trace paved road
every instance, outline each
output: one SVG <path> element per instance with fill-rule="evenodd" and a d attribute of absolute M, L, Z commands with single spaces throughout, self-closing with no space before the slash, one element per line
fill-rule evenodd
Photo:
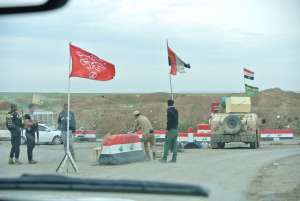
<path fill-rule="evenodd" d="M 112 166 L 108 165 L 96 165 L 91 162 L 92 152 L 92 148 L 100 146 L 99 142 L 78 142 L 74 143 L 77 161 L 76 163 L 80 172 L 79 174 L 75 173 L 70 164 L 65 166 L 61 175 L 65 175 L 71 177 L 105 179 L 125 179 L 155 181 L 201 185 L 211 190 L 210 198 L 205 200 L 254 200 L 257 198 L 249 196 L 249 192 L 255 193 L 253 181 L 260 175 L 260 172 L 274 163 L 278 163 L 282 166 L 284 162 L 293 163 L 291 161 L 300 159 L 300 153 L 299 138 L 288 141 L 284 144 L 296 144 L 288 146 L 283 145 L 269 146 L 270 142 L 264 142 L 260 148 L 254 150 L 241 143 L 234 143 L 226 145 L 226 149 L 190 149 L 178 154 L 178 163 L 174 164 L 164 164 L 156 161 L 148 162 L 139 162 L 121 165 Z M 10 142 L 4 141 L 0 141 L 0 178 L 18 177 L 25 173 L 34 174 L 56 174 L 55 171 L 64 155 L 62 145 L 43 145 L 37 146 L 34 150 L 34 159 L 39 162 L 35 165 L 27 164 L 26 155 L 26 146 L 22 144 L 20 160 L 25 164 L 21 165 L 7 165 L 10 148 Z M 151 195 L 115 194 L 99 193 L 59 192 L 54 195 L 94 197 L 109 197 L 124 198 L 136 200 L 164 200 L 168 199 L 175 200 L 199 200 L 199 198 L 191 197 L 165 196 Z M 297 186 L 300 182 L 300 172 L 291 163 L 289 168 L 288 164 L 285 170 L 281 170 L 281 174 L 293 174 L 293 178 L 298 180 L 289 187 L 289 180 L 286 181 L 286 192 Z M 53 192 L 24 192 L 10 191 L 3 194 L 12 193 L 23 196 L 35 194 L 53 195 Z M 162 146 L 158 146 L 157 149 L 162 151 Z M 284 160 L 292 157 L 293 160 Z M 270 186 L 273 184 L 264 184 Z"/>

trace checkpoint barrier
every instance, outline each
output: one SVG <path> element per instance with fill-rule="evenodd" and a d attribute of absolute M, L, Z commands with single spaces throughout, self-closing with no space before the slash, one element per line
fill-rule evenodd
<path fill-rule="evenodd" d="M 114 165 L 132 162 L 143 160 L 145 160 L 147 157 L 144 151 L 142 150 L 139 136 L 136 134 L 120 134 L 116 135 L 111 135 L 110 137 L 106 138 L 103 144 L 102 152 L 98 160 L 99 164 L 109 164 Z"/>
<path fill-rule="evenodd" d="M 293 139 L 293 130 L 291 129 L 283 129 L 281 130 L 263 130 L 259 131 L 261 132 L 261 140 L 273 140 L 273 138 L 286 139 Z"/>
<path fill-rule="evenodd" d="M 9 130 L 0 130 L 0 141 L 10 141 L 11 139 L 11 134 Z"/>
<path fill-rule="evenodd" d="M 75 131 L 75 139 L 74 137 L 73 141 L 90 141 L 95 142 L 96 140 L 96 131 L 88 130 L 84 130 L 86 131 Z"/>
<path fill-rule="evenodd" d="M 200 127 L 200 128 L 204 129 L 207 133 L 195 133 L 193 132 L 193 128 L 189 128 L 189 133 L 179 133 L 178 135 L 178 139 L 177 141 L 184 145 L 185 150 L 186 149 L 193 148 L 198 148 L 198 147 L 195 143 L 194 144 L 195 140 L 200 143 L 204 142 L 204 141 L 210 144 L 211 136 L 210 130 L 210 126 L 208 124 L 209 127 L 209 131 L 207 126 L 207 125 L 199 125 L 198 128 L 199 129 L 199 126 L 205 126 L 205 130 L 204 127 Z M 157 143 L 158 142 L 163 142 L 165 141 L 165 137 L 166 131 L 154 131 Z M 141 143 L 142 141 L 142 131 L 138 131 L 137 133 L 139 136 Z"/>
<path fill-rule="evenodd" d="M 194 144 L 195 140 L 199 143 L 206 142 L 210 145 L 211 133 L 193 133 L 193 128 L 189 128 L 188 133 L 180 133 L 179 136 L 179 140 L 183 143 L 185 144 L 184 147 L 186 149 L 198 148 L 198 147 L 195 143 Z"/>
<path fill-rule="evenodd" d="M 198 125 L 197 133 L 211 133 L 211 126 L 207 124 L 201 124 L 203 125 Z"/>

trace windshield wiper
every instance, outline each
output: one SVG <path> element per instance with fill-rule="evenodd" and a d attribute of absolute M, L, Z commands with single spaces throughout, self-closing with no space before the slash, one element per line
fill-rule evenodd
<path fill-rule="evenodd" d="M 81 191 L 105 192 L 126 193 L 160 194 L 180 195 L 191 196 L 203 196 L 208 197 L 209 193 L 209 190 L 199 186 L 193 185 L 188 185 L 178 184 L 159 182 L 139 181 L 125 180 L 113 180 L 91 179 L 72 178 L 64 176 L 56 175 L 37 175 L 25 174 L 18 178 L 4 178 L 0 179 L 0 190 L 38 190 Z"/>

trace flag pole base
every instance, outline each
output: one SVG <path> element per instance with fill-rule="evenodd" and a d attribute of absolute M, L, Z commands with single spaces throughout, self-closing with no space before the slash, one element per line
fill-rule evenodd
<path fill-rule="evenodd" d="M 73 160 L 72 156 L 69 151 L 67 151 L 59 165 L 56 170 L 56 172 L 61 173 L 62 169 L 66 163 L 67 159 L 69 158 L 73 168 L 75 171 L 75 172 L 79 173 L 79 172 L 74 160 Z M 67 172 L 68 174 L 68 169 Z"/>

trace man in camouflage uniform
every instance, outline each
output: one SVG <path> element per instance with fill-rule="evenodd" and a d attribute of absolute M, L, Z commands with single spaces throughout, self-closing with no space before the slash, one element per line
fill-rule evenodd
<path fill-rule="evenodd" d="M 19 160 L 20 149 L 21 137 L 21 132 L 20 128 L 22 128 L 25 126 L 21 121 L 17 112 L 18 108 L 17 104 L 11 104 L 11 111 L 9 112 L 8 113 L 6 117 L 6 125 L 11 134 L 11 143 L 12 147 L 11 149 L 10 156 L 8 164 L 18 164 L 18 165 L 22 164 Z M 14 163 L 13 158 L 15 155 L 15 161 Z"/>
<path fill-rule="evenodd" d="M 29 114 L 25 114 L 25 119 L 26 131 L 25 136 L 26 134 L 27 144 L 27 153 L 29 164 L 35 164 L 38 162 L 33 159 L 33 150 L 35 146 L 35 134 L 38 130 L 38 123 L 40 123 L 40 121 L 37 121 L 33 116 L 34 109 L 34 104 L 29 104 L 28 107 Z"/>
<path fill-rule="evenodd" d="M 133 133 L 137 131 L 137 130 L 141 128 L 143 130 L 142 139 L 144 146 L 145 152 L 147 156 L 147 160 L 150 161 L 151 159 L 149 152 L 148 145 L 148 140 L 150 140 L 150 144 L 153 155 L 153 160 L 156 160 L 155 145 L 155 136 L 154 131 L 150 122 L 147 117 L 143 116 L 141 116 L 139 110 L 137 110 L 133 112 L 133 114 L 136 119 L 134 123 L 134 127 L 132 131 L 130 132 Z"/>

